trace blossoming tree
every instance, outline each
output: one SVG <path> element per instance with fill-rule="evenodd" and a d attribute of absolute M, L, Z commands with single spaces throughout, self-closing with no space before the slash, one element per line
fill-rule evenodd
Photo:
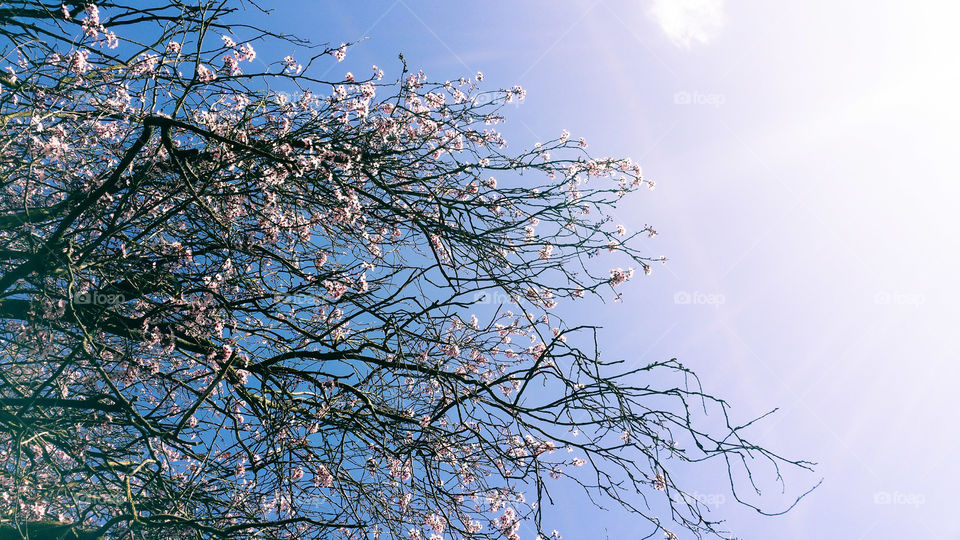
<path fill-rule="evenodd" d="M 564 324 L 557 314 L 584 295 L 617 296 L 616 287 L 660 259 L 642 257 L 635 240 L 655 232 L 650 228 L 631 234 L 605 216 L 623 195 L 652 184 L 629 159 L 597 158 L 566 132 L 527 151 L 509 151 L 497 129 L 503 104 L 524 98 L 522 88 L 482 91 L 481 75 L 437 84 L 399 61 L 391 78 L 375 65 L 367 74 L 321 81 L 309 67 L 343 60 L 348 46 L 318 46 L 250 25 L 256 4 L 170 1 L 55 5 L 37 0 L 4 3 L 1 9 L 0 119 L 0 533 L 16 538 L 502 538 L 553 534 L 543 504 L 561 477 L 648 519 L 652 533 L 673 537 L 669 522 L 698 535 L 723 533 L 698 501 L 675 483 L 669 466 L 714 458 L 729 464 L 808 467 L 753 445 L 726 418 L 726 404 L 702 392 L 693 375 L 674 359 L 625 370 L 599 359 L 595 328 Z M 274 40 L 298 46 L 309 58 L 260 59 L 255 49 Z M 690 409 L 716 409 L 722 430 L 694 424 Z M 671 518 L 662 522 L 646 500 L 657 493 Z M 729 469 L 735 491 L 742 479 Z"/>

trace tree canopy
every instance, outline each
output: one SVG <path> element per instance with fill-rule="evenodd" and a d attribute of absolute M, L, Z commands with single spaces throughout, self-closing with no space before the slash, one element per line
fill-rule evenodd
<path fill-rule="evenodd" d="M 650 533 L 674 537 L 673 526 L 701 535 L 726 535 L 701 502 L 674 482 L 673 467 L 706 460 L 726 461 L 734 493 L 757 489 L 751 467 L 810 467 L 753 444 L 728 417 L 726 402 L 703 391 L 696 377 L 674 358 L 632 368 L 601 357 L 596 327 L 565 323 L 559 314 L 586 296 L 618 299 L 617 287 L 663 259 L 644 255 L 640 243 L 655 230 L 626 231 L 608 213 L 623 197 L 654 185 L 630 159 L 599 157 L 566 131 L 525 151 L 509 149 L 498 129 L 504 104 L 525 98 L 522 87 L 484 90 L 482 74 L 436 82 L 399 59 L 392 66 L 325 80 L 313 72 L 344 59 L 348 44 L 318 45 L 256 25 L 261 8 L 251 2 L 144 1 L 54 4 L 38 1 L 5 2 L 1 9 L 0 120 L 0 522 L 13 537 L 112 538 L 519 538 L 521 523 L 550 538 L 549 488 L 562 478 L 580 485 L 591 499 L 614 501 L 650 522 Z M 274 42 L 293 44 L 307 56 L 263 59 L 256 52 Z M 720 430 L 691 420 L 698 407 L 718 414 Z M 655 496 L 671 514 L 660 517 L 647 504 Z"/>

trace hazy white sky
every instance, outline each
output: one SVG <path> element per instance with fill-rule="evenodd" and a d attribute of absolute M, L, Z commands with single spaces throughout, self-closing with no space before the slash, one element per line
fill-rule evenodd
<path fill-rule="evenodd" d="M 825 476 L 824 485 L 786 517 L 762 518 L 722 497 L 725 479 L 712 470 L 688 476 L 743 538 L 960 539 L 960 521 L 954 519 L 960 468 L 956 459 L 960 416 L 957 408 L 960 234 L 960 71 L 958 67 L 960 3 L 941 1 L 810 0 L 801 2 L 690 0 L 442 3 L 405 0 L 312 3 L 304 0 L 280 7 L 276 16 L 291 31 L 333 43 L 371 36 L 339 68 L 359 72 L 376 63 L 395 76 L 397 52 L 437 80 L 484 72 L 490 85 L 522 84 L 529 92 L 525 104 L 509 111 L 508 138 L 517 147 L 555 136 L 564 128 L 589 140 L 593 151 L 636 157 L 659 186 L 624 208 L 619 218 L 635 230 L 652 223 L 661 234 L 648 243 L 651 255 L 667 254 L 671 262 L 628 287 L 624 303 L 595 308 L 588 317 L 606 327 L 606 355 L 644 362 L 676 356 L 699 372 L 706 388 L 729 399 L 742 419 L 781 406 L 781 411 L 755 431 L 756 439 L 789 455 L 821 462 L 816 476 L 794 479 L 797 490 Z M 560 529 L 566 538 L 598 538 L 596 523 L 604 523 L 612 538 L 634 538 L 636 524 L 577 506 Z"/>
<path fill-rule="evenodd" d="M 695 42 L 706 43 L 718 33 L 724 24 L 724 8 L 722 0 L 652 0 L 650 7 L 650 13 L 652 17 L 661 27 L 668 38 L 680 47 L 689 47 Z"/>

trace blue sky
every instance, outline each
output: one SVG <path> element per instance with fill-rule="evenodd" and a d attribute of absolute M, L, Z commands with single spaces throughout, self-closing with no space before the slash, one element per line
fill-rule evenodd
<path fill-rule="evenodd" d="M 411 65 L 442 81 L 483 71 L 490 88 L 520 84 L 529 91 L 525 103 L 509 110 L 505 133 L 514 148 L 553 138 L 564 128 L 589 140 L 593 152 L 638 159 L 658 189 L 635 197 L 616 216 L 633 231 L 651 223 L 661 234 L 645 243 L 651 256 L 666 255 L 671 261 L 626 287 L 625 302 L 593 308 L 588 318 L 604 327 L 604 355 L 644 363 L 676 356 L 699 373 L 707 389 L 730 400 L 741 420 L 779 406 L 781 411 L 754 430 L 754 439 L 787 455 L 819 461 L 817 475 L 797 478 L 789 487 L 801 491 L 823 476 L 825 483 L 789 515 L 767 519 L 732 502 L 717 469 L 686 474 L 691 486 L 710 500 L 731 529 L 745 538 L 959 539 L 960 521 L 951 517 L 959 495 L 957 384 L 958 376 L 958 177 L 960 107 L 956 24 L 960 7 L 948 2 L 829 1 L 779 2 L 705 0 L 418 2 L 413 0 L 280 2 L 266 25 L 333 44 L 369 37 L 333 69 L 365 73 L 375 63 L 396 77 L 400 51 Z M 612 538 L 636 538 L 636 525 L 622 513 L 593 510 L 572 494 L 560 496 L 561 531 L 566 539 Z"/>

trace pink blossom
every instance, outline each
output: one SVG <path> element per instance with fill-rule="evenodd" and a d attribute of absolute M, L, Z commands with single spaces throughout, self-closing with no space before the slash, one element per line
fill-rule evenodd
<path fill-rule="evenodd" d="M 634 268 L 629 268 L 626 270 L 618 267 L 610 270 L 610 284 L 614 286 L 621 284 L 626 281 L 632 278 L 634 274 Z"/>
<path fill-rule="evenodd" d="M 409 462 L 405 463 L 395 458 L 390 461 L 389 470 L 390 475 L 404 482 L 408 481 L 412 475 L 412 469 Z"/>
<path fill-rule="evenodd" d="M 216 76 L 212 70 L 201 64 L 197 66 L 196 71 L 196 75 L 198 80 L 202 82 L 210 82 L 216 79 Z"/>
<path fill-rule="evenodd" d="M 346 293 L 348 289 L 347 285 L 338 281 L 325 280 L 322 284 L 327 290 L 329 297 L 334 300 L 338 300 Z"/>
<path fill-rule="evenodd" d="M 666 482 L 665 478 L 661 473 L 657 473 L 654 477 L 652 484 L 655 489 L 661 491 L 665 490 L 666 486 L 665 482 Z"/>
<path fill-rule="evenodd" d="M 152 71 L 155 69 L 158 62 L 158 57 L 154 54 L 146 54 L 140 56 L 129 69 L 129 73 L 134 76 L 139 76 Z"/>
<path fill-rule="evenodd" d="M 446 527 L 446 519 L 439 514 L 431 513 L 426 516 L 425 521 L 425 525 L 429 527 L 437 533 L 443 533 Z"/>
<path fill-rule="evenodd" d="M 119 40 L 117 36 L 114 32 L 110 31 L 104 31 L 105 41 L 108 48 L 113 49 L 117 48 L 119 44 Z"/>
<path fill-rule="evenodd" d="M 98 7 L 94 4 L 87 4 L 84 11 L 87 17 L 85 21 L 92 25 L 96 26 L 100 25 L 99 12 Z"/>
<path fill-rule="evenodd" d="M 236 56 L 232 55 L 227 55 L 222 58 L 224 65 L 224 70 L 229 74 L 234 76 L 242 74 L 242 70 L 240 69 L 239 64 L 240 60 Z"/>
<path fill-rule="evenodd" d="M 102 28 L 99 17 L 99 10 L 97 6 L 93 4 L 88 4 L 85 8 L 85 15 L 86 15 L 81 24 L 85 35 L 91 39 L 98 39 L 99 33 Z"/>
<path fill-rule="evenodd" d="M 319 464 L 315 467 L 313 475 L 315 486 L 329 488 L 333 486 L 334 478 L 325 465 Z"/>
<path fill-rule="evenodd" d="M 428 106 L 432 108 L 439 108 L 444 105 L 445 101 L 445 95 L 440 93 L 430 92 L 425 95 L 424 98 Z"/>
<path fill-rule="evenodd" d="M 283 58 L 284 72 L 291 74 L 299 74 L 303 69 L 302 65 L 297 63 L 293 56 L 288 55 Z"/>
<path fill-rule="evenodd" d="M 69 70 L 78 75 L 84 75 L 90 68 L 90 67 L 87 61 L 88 56 L 88 52 L 84 50 L 75 50 L 69 57 Z"/>
<path fill-rule="evenodd" d="M 256 57 L 256 53 L 254 49 L 250 43 L 245 43 L 237 49 L 237 53 L 240 59 L 245 60 L 251 63 Z"/>

